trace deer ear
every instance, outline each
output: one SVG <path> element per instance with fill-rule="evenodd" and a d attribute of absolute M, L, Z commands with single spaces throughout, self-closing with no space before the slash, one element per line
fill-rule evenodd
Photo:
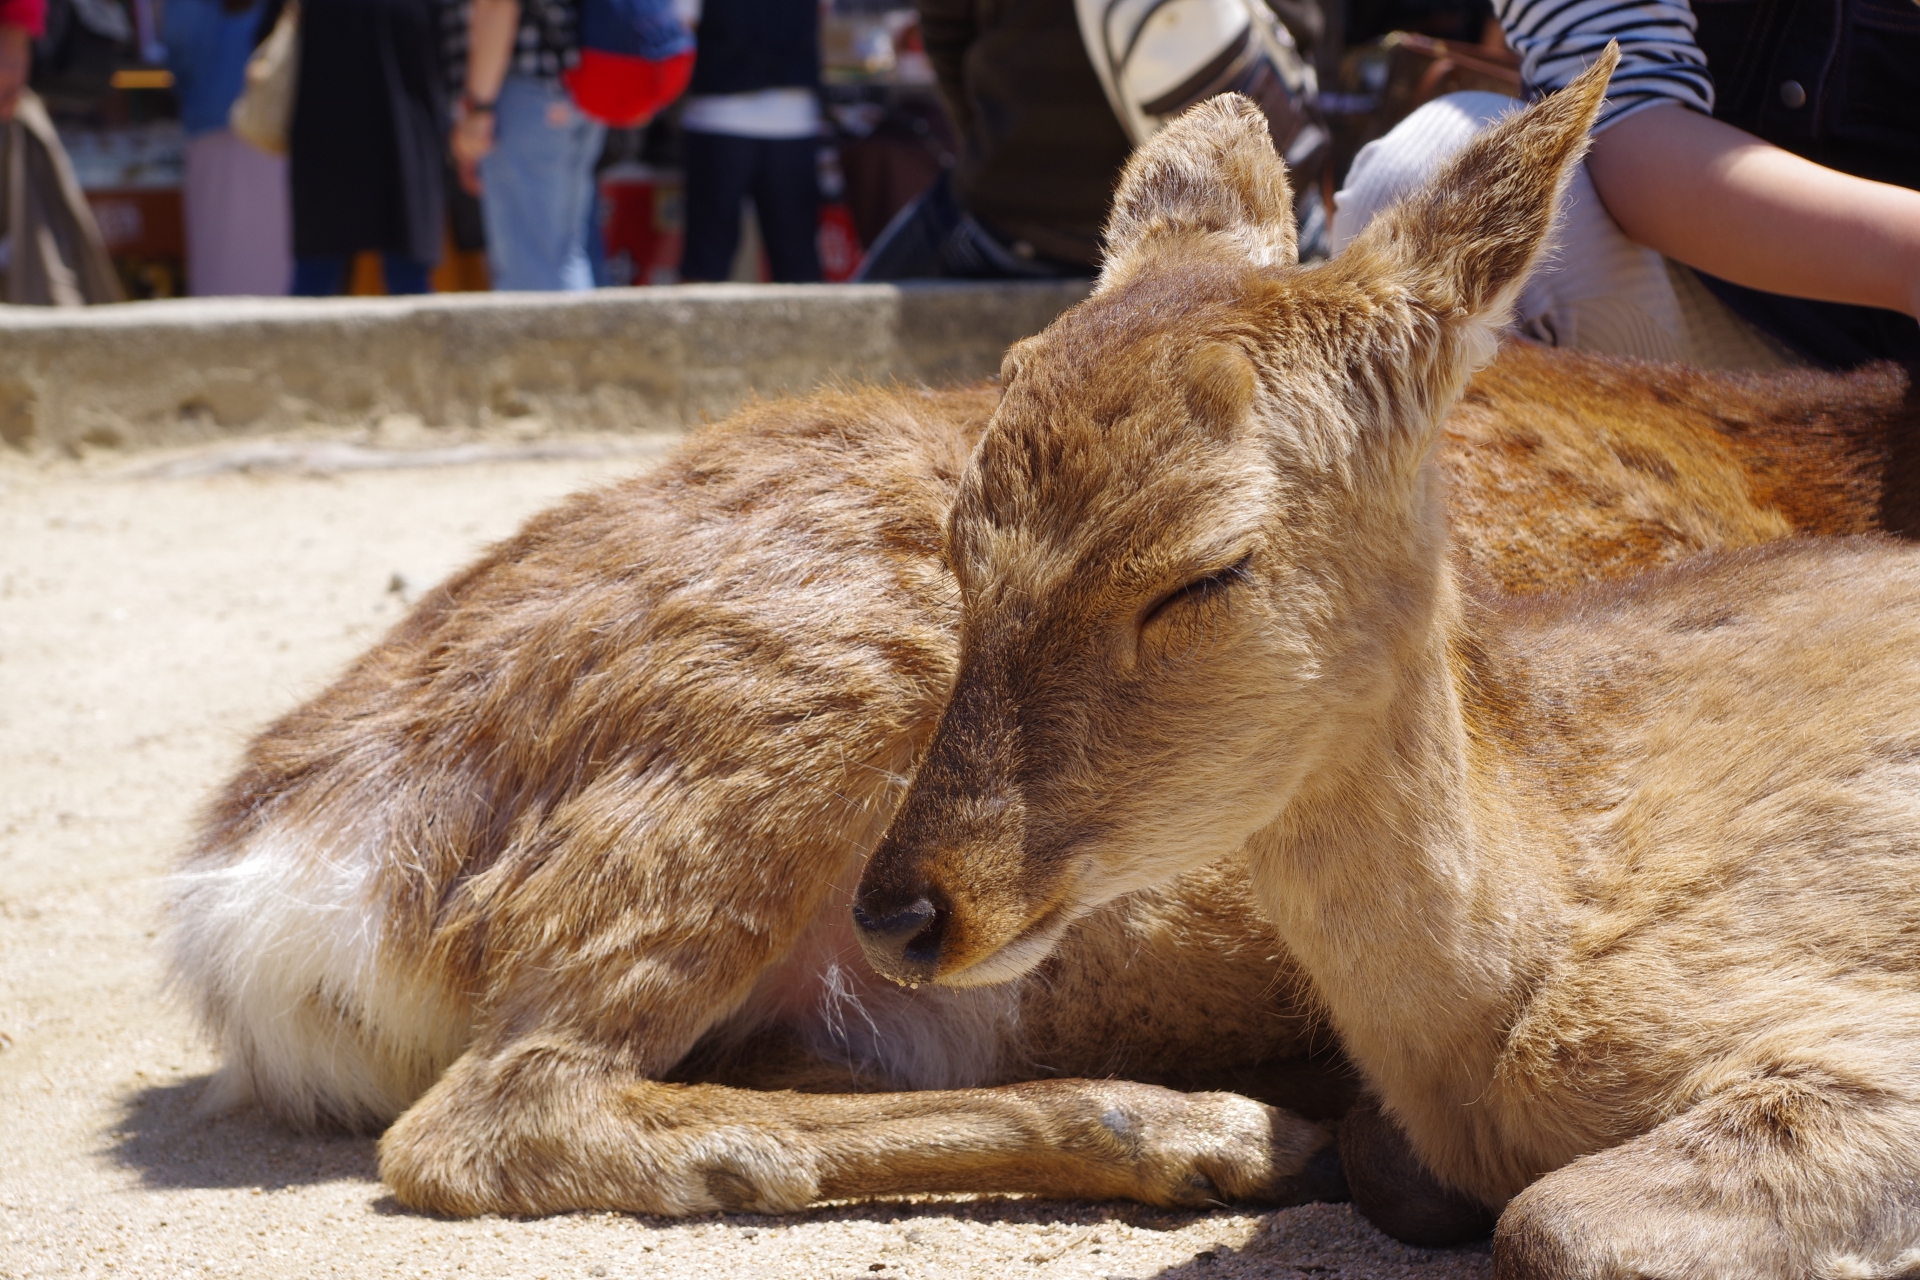
<path fill-rule="evenodd" d="M 1619 56 L 1617 43 L 1609 43 L 1597 61 L 1564 89 L 1484 130 L 1426 185 L 1377 216 L 1336 261 L 1345 270 L 1385 276 L 1405 285 L 1442 319 L 1473 322 L 1488 333 L 1501 324 L 1550 234 L 1561 195 L 1587 147 L 1588 134 Z"/>
<path fill-rule="evenodd" d="M 1215 237 L 1258 265 L 1290 265 L 1298 259 L 1291 191 L 1284 165 L 1273 149 L 1267 118 L 1251 100 L 1229 92 L 1193 106 L 1137 149 L 1122 173 L 1106 233 L 1106 254 L 1099 286 L 1106 288 L 1131 276 L 1150 247 L 1167 239 Z"/>

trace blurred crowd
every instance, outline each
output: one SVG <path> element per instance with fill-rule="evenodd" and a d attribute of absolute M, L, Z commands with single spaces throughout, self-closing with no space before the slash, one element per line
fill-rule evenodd
<path fill-rule="evenodd" d="M 1369 218 L 1520 99 L 1559 87 L 1616 38 L 1626 51 L 1590 162 L 1574 186 L 1555 264 L 1520 301 L 1521 330 L 1545 342 L 1727 366 L 1920 358 L 1912 314 L 1920 305 L 1920 8 L 1904 0 L 1611 0 L 911 0 L 676 0 L 0 0 L 0 265 L 10 302 L 111 301 L 127 294 L 423 293 L 439 287 L 579 291 L 610 283 L 1090 276 L 1115 179 L 1132 148 L 1190 104 L 1232 89 L 1258 103 L 1293 176 L 1302 257 L 1334 254 Z M 105 143 L 66 122 L 102 113 L 176 127 L 183 288 L 146 287 L 109 248 L 120 225 L 81 172 Z"/>

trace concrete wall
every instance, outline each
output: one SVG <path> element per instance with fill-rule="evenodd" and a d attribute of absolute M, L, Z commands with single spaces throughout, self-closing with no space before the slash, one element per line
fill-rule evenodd
<path fill-rule="evenodd" d="M 1039 330 L 1086 291 L 1077 283 L 817 286 L 706 286 L 605 290 L 583 295 L 475 294 L 409 299 L 208 299 L 70 310 L 0 307 L 0 443 L 28 452 L 193 444 L 314 426 L 353 426 L 411 414 L 428 426 L 487 428 L 526 418 L 564 429 L 676 429 L 727 413 L 752 393 L 803 392 L 831 378 L 890 379 L 937 384 L 989 376 L 1009 343 Z"/>

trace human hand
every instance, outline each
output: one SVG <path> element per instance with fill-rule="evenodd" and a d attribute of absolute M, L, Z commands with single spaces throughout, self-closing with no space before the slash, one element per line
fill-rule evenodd
<path fill-rule="evenodd" d="M 11 121 L 16 111 L 21 92 L 26 83 L 30 60 L 30 37 L 26 28 L 15 24 L 0 23 L 0 123 Z"/>
<path fill-rule="evenodd" d="M 450 146 L 461 187 L 471 195 L 478 197 L 483 189 L 478 164 L 493 149 L 495 119 L 492 110 L 463 111 L 452 132 Z"/>

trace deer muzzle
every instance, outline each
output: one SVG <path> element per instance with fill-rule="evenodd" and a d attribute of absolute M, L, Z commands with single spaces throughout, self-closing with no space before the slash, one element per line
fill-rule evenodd
<path fill-rule="evenodd" d="M 951 912 L 937 905 L 927 891 L 902 902 L 903 893 L 881 891 L 862 894 L 852 908 L 856 934 L 870 963 L 878 973 L 899 983 L 931 982 L 937 974 Z"/>

